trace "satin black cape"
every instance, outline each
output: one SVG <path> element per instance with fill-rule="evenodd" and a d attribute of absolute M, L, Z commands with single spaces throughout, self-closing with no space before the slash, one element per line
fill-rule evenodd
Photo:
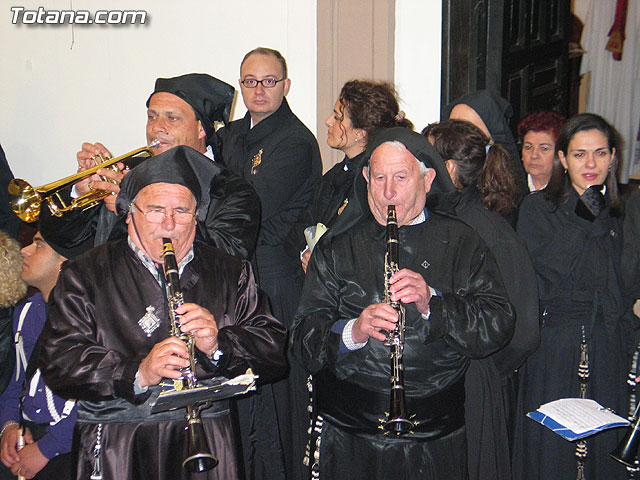
<path fill-rule="evenodd" d="M 135 395 L 132 384 L 140 363 L 154 345 L 169 335 L 167 306 L 159 284 L 130 248 L 125 240 L 105 244 L 64 264 L 50 302 L 49 317 L 42 334 L 43 341 L 40 366 L 47 384 L 59 395 L 79 400 L 78 442 L 80 446 L 77 478 L 85 478 L 92 462 L 92 448 L 86 448 L 95 442 L 95 422 L 105 423 L 103 434 L 106 478 L 140 478 L 141 470 L 150 478 L 189 478 L 180 467 L 184 452 L 168 449 L 181 442 L 185 445 L 183 412 L 177 411 L 165 421 L 155 416 L 142 421 L 136 420 L 145 409 L 150 393 Z M 286 364 L 284 354 L 285 329 L 270 313 L 266 297 L 255 285 L 250 264 L 208 246 L 196 245 L 194 259 L 186 266 L 180 280 L 186 302 L 194 302 L 208 309 L 217 321 L 219 348 L 225 353 L 216 367 L 199 352 L 197 374 L 200 378 L 218 375 L 233 377 L 251 367 L 263 383 L 282 374 Z M 213 434 L 211 447 L 223 461 L 207 478 L 235 478 L 240 476 L 237 441 L 231 425 L 235 420 L 222 408 L 205 420 L 207 430 Z M 137 323 L 151 305 L 163 323 L 148 337 Z M 139 450 L 144 445 L 157 446 L 157 453 Z M 161 436 L 151 433 L 164 423 Z"/>
<path fill-rule="evenodd" d="M 421 225 L 400 227 L 400 268 L 408 268 L 423 275 L 428 285 L 442 292 L 442 296 L 432 297 L 430 318 L 425 322 L 413 304 L 407 305 L 404 362 L 405 391 L 409 400 L 423 398 L 443 393 L 463 377 L 470 358 L 484 357 L 504 346 L 513 333 L 514 315 L 493 256 L 472 229 L 457 220 L 430 212 L 427 221 Z M 327 371 L 346 384 L 352 383 L 356 389 L 364 389 L 376 394 L 389 392 L 390 364 L 388 350 L 381 342 L 371 341 L 361 350 L 339 354 L 340 334 L 331 330 L 337 320 L 356 318 L 366 306 L 383 301 L 384 274 L 385 230 L 369 215 L 347 232 L 321 239 L 311 259 L 291 338 L 293 353 L 313 375 Z M 379 434 L 370 440 L 374 444 L 387 445 L 385 463 L 403 459 L 402 445 L 412 438 L 418 441 L 430 432 L 397 440 Z M 464 464 L 465 452 L 463 448 L 450 452 L 451 458 Z M 332 385 L 323 385 L 318 379 L 316 390 L 331 389 Z M 338 460 L 342 454 L 339 450 L 328 453 Z M 453 402 L 463 402 L 464 398 L 455 398 Z M 402 465 L 400 461 L 399 474 L 401 479 Z M 323 405 L 317 406 L 323 415 Z"/>

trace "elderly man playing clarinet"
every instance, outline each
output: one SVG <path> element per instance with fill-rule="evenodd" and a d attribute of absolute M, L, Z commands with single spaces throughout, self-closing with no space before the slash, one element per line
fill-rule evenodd
<path fill-rule="evenodd" d="M 369 161 L 356 181 L 354 197 L 340 219 L 315 248 L 309 264 L 301 302 L 296 315 L 291 340 L 293 353 L 314 377 L 314 406 L 318 414 L 314 430 L 317 437 L 311 442 L 313 470 L 321 479 L 368 479 L 407 478 L 463 480 L 467 478 L 464 415 L 464 374 L 470 358 L 486 356 L 508 342 L 514 329 L 514 315 L 493 256 L 473 230 L 457 220 L 434 212 L 432 204 L 446 210 L 447 192 L 453 189 L 442 160 L 424 137 L 401 127 L 381 130 L 368 145 Z M 392 248 L 389 256 L 388 244 L 397 246 L 397 259 Z M 395 214 L 388 214 L 390 205 L 395 206 Z"/>
<path fill-rule="evenodd" d="M 78 457 L 76 478 L 133 479 L 147 478 L 171 480 L 192 478 L 227 479 L 243 478 L 238 446 L 229 401 L 218 401 L 200 413 L 208 445 L 220 465 L 194 478 L 181 467 L 188 446 L 184 409 L 150 414 L 150 404 L 158 395 L 162 379 L 174 380 L 183 377 L 182 371 L 195 359 L 197 379 L 215 376 L 234 377 L 251 368 L 264 382 L 283 373 L 286 365 L 284 351 L 286 330 L 271 314 L 266 297 L 255 284 L 250 264 L 218 249 L 194 242 L 197 221 L 206 215 L 210 199 L 207 190 L 213 174 L 205 168 L 211 161 L 191 147 L 178 146 L 144 162 L 124 177 L 117 201 L 118 212 L 127 216 L 128 238 L 104 244 L 64 265 L 50 303 L 49 317 L 44 329 L 40 365 L 46 382 L 60 396 L 78 399 L 78 419 L 75 432 Z M 174 310 L 182 333 L 193 335 L 195 345 L 194 358 L 190 358 L 185 342 L 177 336 L 170 336 L 170 316 L 167 300 L 168 283 L 163 273 L 163 241 L 167 237 L 173 244 L 184 302 Z"/>

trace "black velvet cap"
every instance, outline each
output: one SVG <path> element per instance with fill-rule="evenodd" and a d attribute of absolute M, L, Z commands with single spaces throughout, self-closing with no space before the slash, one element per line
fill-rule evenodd
<path fill-rule="evenodd" d="M 404 145 L 418 160 L 436 171 L 436 177 L 431 188 L 436 191 L 454 191 L 455 189 L 448 173 L 444 161 L 435 149 L 424 136 L 404 127 L 395 127 L 378 130 L 367 145 L 367 149 L 364 159 L 368 163 L 373 152 L 376 148 L 386 142 L 391 142 L 396 141 Z"/>
<path fill-rule="evenodd" d="M 193 194 L 196 200 L 196 216 L 199 221 L 205 219 L 210 202 L 209 189 L 213 176 L 219 171 L 211 160 L 193 148 L 186 146 L 177 146 L 158 155 L 148 159 L 140 164 L 124 177 L 120 185 L 120 192 L 116 201 L 118 215 L 126 213 L 137 195 L 144 187 L 157 183 L 164 183 L 181 185 L 187 187 Z"/>
<path fill-rule="evenodd" d="M 47 205 L 43 202 L 38 220 L 38 229 L 46 243 L 55 251 L 60 255 L 68 259 L 73 258 L 94 247 L 94 238 L 97 216 L 99 208 L 95 207 L 90 210 L 89 213 L 78 210 L 74 210 L 64 213 L 62 217 L 56 217 L 52 215 Z"/>
<path fill-rule="evenodd" d="M 214 122 L 218 121 L 227 124 L 229 119 L 235 92 L 234 87 L 218 79 L 206 74 L 191 73 L 171 78 L 157 78 L 153 91 L 146 103 L 148 108 L 151 97 L 157 92 L 166 92 L 177 96 L 189 104 L 193 109 L 197 118 L 201 123 L 209 139 L 215 131 Z"/>

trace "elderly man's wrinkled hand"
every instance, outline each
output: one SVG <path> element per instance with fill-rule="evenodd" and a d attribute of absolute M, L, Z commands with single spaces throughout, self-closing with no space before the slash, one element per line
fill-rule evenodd
<path fill-rule="evenodd" d="M 352 334 L 353 341 L 359 343 L 365 343 L 370 337 L 383 342 L 386 338 L 386 332 L 394 330 L 398 319 L 398 313 L 389 305 L 384 303 L 370 305 L 364 309 L 353 325 Z"/>
<path fill-rule="evenodd" d="M 212 314 L 205 308 L 194 303 L 185 303 L 176 309 L 176 313 L 180 314 L 181 330 L 184 333 L 190 333 L 194 337 L 196 347 L 205 354 L 210 355 L 218 349 L 218 328 L 215 320 Z"/>

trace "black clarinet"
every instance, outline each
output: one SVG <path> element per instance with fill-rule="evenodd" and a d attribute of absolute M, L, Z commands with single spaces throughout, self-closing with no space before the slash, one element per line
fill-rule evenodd
<path fill-rule="evenodd" d="M 637 384 L 635 380 L 639 375 L 640 344 L 638 344 L 632 358 L 631 368 L 628 374 L 627 383 L 629 390 L 629 413 L 628 418 L 630 425 L 625 436 L 613 452 L 609 453 L 611 457 L 625 465 L 627 469 L 629 479 L 635 479 L 640 477 L 640 463 L 638 460 L 638 454 L 640 447 L 640 417 L 639 413 L 640 405 L 637 400 Z"/>
<path fill-rule="evenodd" d="M 394 329 L 388 333 L 384 345 L 390 347 L 391 373 L 390 409 L 385 418 L 380 419 L 382 423 L 381 427 L 388 433 L 394 433 L 399 436 L 408 433 L 415 424 L 410 420 L 407 412 L 403 372 L 404 368 L 402 359 L 404 346 L 405 322 L 405 308 L 400 301 L 391 301 L 390 282 L 391 276 L 399 271 L 399 236 L 395 205 L 389 205 L 388 209 L 386 229 L 386 242 L 387 250 L 385 256 L 385 291 L 384 302 L 388 304 L 398 312 L 398 320 Z"/>
<path fill-rule="evenodd" d="M 173 381 L 175 390 L 192 389 L 197 387 L 197 379 L 195 375 L 195 358 L 194 351 L 195 345 L 193 336 L 182 332 L 180 328 L 180 316 L 175 311 L 184 301 L 179 279 L 179 272 L 172 240 L 163 237 L 163 267 L 168 299 L 168 307 L 171 325 L 171 335 L 184 341 L 187 346 L 190 366 L 181 369 L 182 377 Z M 202 405 L 187 405 L 187 416 L 186 414 L 188 437 L 189 441 L 187 458 L 182 463 L 183 468 L 192 473 L 204 472 L 215 468 L 219 462 L 217 458 L 210 451 L 204 431 L 200 413 Z"/>

